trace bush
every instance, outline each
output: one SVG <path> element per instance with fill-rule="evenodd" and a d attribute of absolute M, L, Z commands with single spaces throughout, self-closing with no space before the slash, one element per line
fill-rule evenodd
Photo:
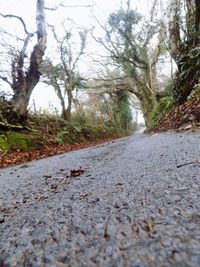
<path fill-rule="evenodd" d="M 84 120 L 82 117 L 80 121 L 78 118 L 73 118 L 69 121 L 65 123 L 65 125 L 62 129 L 57 135 L 55 140 L 58 144 L 67 143 L 78 143 L 86 141 L 92 141 L 99 140 L 111 137 L 121 137 L 127 135 L 131 133 L 136 129 L 136 125 L 133 123 L 129 129 L 123 129 L 121 128 L 113 122 L 104 122 L 98 119 L 98 117 L 96 121 L 88 119 L 87 120 L 86 116 Z"/>

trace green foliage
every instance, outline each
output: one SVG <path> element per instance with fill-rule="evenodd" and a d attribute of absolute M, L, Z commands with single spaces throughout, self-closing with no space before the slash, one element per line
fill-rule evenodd
<path fill-rule="evenodd" d="M 130 30 L 131 30 L 133 25 L 138 23 L 141 19 L 141 15 L 135 11 L 134 10 L 130 10 L 126 11 L 122 9 L 121 9 L 115 13 L 112 13 L 109 17 L 108 22 L 112 29 L 114 30 L 119 29 L 119 28 L 125 32 L 127 31 L 127 24 L 131 27 Z"/>
<path fill-rule="evenodd" d="M 65 126 L 63 129 L 63 130 L 60 131 L 57 135 L 55 139 L 56 143 L 61 144 L 63 143 L 63 140 L 66 135 L 70 133 L 66 130 Z"/>
<path fill-rule="evenodd" d="M 28 150 L 31 146 L 32 141 L 31 140 L 29 137 L 23 134 L 15 132 L 8 132 L 7 135 L 7 142 L 10 150 L 18 149 L 24 151 Z"/>
<path fill-rule="evenodd" d="M 5 154 L 8 152 L 10 152 L 16 150 L 26 151 L 34 147 L 34 143 L 29 136 L 26 135 L 21 133 L 13 132 L 5 132 L 0 135 L 0 152 L 4 154 Z"/>
<path fill-rule="evenodd" d="M 4 135 L 0 135 L 0 153 L 2 154 L 6 154 L 8 152 L 8 148 L 7 137 Z"/>
<path fill-rule="evenodd" d="M 200 99 L 200 83 L 198 84 L 197 84 L 189 96 L 188 99 L 189 100 L 193 98 L 197 98 Z"/>
<path fill-rule="evenodd" d="M 160 120 L 164 118 L 166 114 L 170 111 L 174 104 L 174 101 L 172 96 L 171 95 L 167 95 L 163 97 L 157 102 L 157 104 L 154 108 L 153 112 L 152 113 L 150 125 L 150 128 L 156 126 L 156 125 Z"/>
<path fill-rule="evenodd" d="M 122 130 L 123 128 L 124 132 L 125 132 L 129 130 L 129 129 L 132 130 L 132 115 L 129 104 L 128 99 L 128 93 L 124 91 L 120 91 L 115 94 L 114 101 L 113 105 L 114 121 L 117 127 Z"/>
<path fill-rule="evenodd" d="M 106 130 L 104 125 L 99 125 L 95 124 L 92 122 L 80 120 L 80 121 L 77 120 L 72 118 L 70 121 L 65 123 L 65 125 L 61 131 L 57 134 L 56 138 L 56 142 L 60 144 L 63 143 L 77 143 L 85 141 L 93 140 L 97 140 L 102 138 L 105 136 Z"/>
<path fill-rule="evenodd" d="M 176 63 L 178 68 L 175 75 L 173 91 L 176 105 L 180 105 L 187 101 L 189 96 L 194 89 L 197 84 L 200 77 L 199 64 L 200 66 L 200 41 L 199 34 L 200 24 L 200 20 L 194 18 L 199 18 L 199 1 L 188 1 L 174 1 L 171 5 L 171 9 L 175 16 L 170 20 L 169 35 L 169 43 L 174 44 L 169 47 L 171 51 L 170 51 Z M 185 3 L 183 8 L 182 4 Z"/>
<path fill-rule="evenodd" d="M 85 79 L 77 72 L 78 73 L 73 73 L 72 82 L 72 87 L 78 89 L 85 89 L 86 87 L 86 79 Z"/>
<path fill-rule="evenodd" d="M 70 143 L 79 142 L 79 137 L 78 139 L 80 132 L 81 134 L 81 125 L 79 125 L 76 121 L 70 120 L 69 122 L 65 122 L 65 126 L 63 128 L 57 135 L 55 141 L 60 144 L 63 143 Z"/>
<path fill-rule="evenodd" d="M 107 33 L 108 41 L 112 40 L 111 43 L 114 41 L 116 45 L 117 49 L 117 56 L 112 52 L 111 58 L 124 69 L 126 73 L 130 73 L 132 68 L 132 62 L 134 61 L 138 62 L 139 58 L 142 54 L 146 54 L 142 50 L 145 37 L 145 32 L 142 28 L 142 32 L 138 25 L 142 18 L 142 16 L 134 10 L 125 10 L 121 9 L 118 11 L 113 13 L 109 16 L 108 21 L 109 29 Z"/>
<path fill-rule="evenodd" d="M 64 84 L 65 82 L 68 78 L 66 74 L 66 71 L 64 67 L 61 63 L 54 65 L 53 64 L 50 59 L 46 59 L 45 61 L 44 68 L 46 79 L 45 78 L 44 82 L 49 85 L 54 85 L 52 86 L 56 87 L 56 83 L 62 87 L 64 87 Z M 86 80 L 77 72 L 72 72 L 72 89 L 81 89 L 86 87 Z"/>
<path fill-rule="evenodd" d="M 145 22 L 145 18 L 134 10 L 128 8 L 125 10 L 121 9 L 110 15 L 106 29 L 106 40 L 108 43 L 112 60 L 122 69 L 124 73 L 134 84 L 134 89 L 130 90 L 136 96 L 140 103 L 140 105 L 143 110 L 145 121 L 147 125 L 155 102 L 155 96 L 157 80 L 155 68 L 156 63 L 160 54 L 163 53 L 163 46 L 160 37 L 153 46 L 153 37 L 160 31 L 160 27 L 156 21 L 156 9 L 151 11 L 151 23 Z M 123 121 L 124 125 L 120 123 L 122 127 L 126 129 L 130 119 L 128 118 L 130 113 L 126 105 L 123 104 L 120 111 L 115 116 L 117 121 Z M 161 45 L 162 49 L 160 49 Z"/>
<path fill-rule="evenodd" d="M 121 137 L 131 133 L 136 129 L 136 125 L 132 124 L 132 118 L 130 112 L 126 104 L 121 111 L 121 108 L 116 115 L 116 121 L 104 121 L 100 118 L 97 117 L 92 119 L 86 116 L 87 115 L 78 117 L 72 113 L 72 117 L 70 121 L 65 122 L 65 124 L 61 131 L 57 135 L 55 140 L 58 144 L 67 143 L 78 143 L 86 141 L 90 141 L 101 140 L 105 138 L 114 137 Z M 129 117 L 126 115 L 129 114 Z M 126 119 L 126 122 L 123 121 Z"/>

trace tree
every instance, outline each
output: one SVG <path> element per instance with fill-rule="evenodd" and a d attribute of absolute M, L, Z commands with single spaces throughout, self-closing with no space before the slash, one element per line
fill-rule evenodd
<path fill-rule="evenodd" d="M 137 97 L 140 103 L 145 119 L 146 125 L 149 126 L 151 120 L 152 112 L 157 103 L 157 94 L 159 94 L 159 88 L 157 78 L 156 64 L 161 54 L 163 53 L 162 38 L 163 25 L 161 25 L 156 21 L 154 21 L 157 0 L 155 1 L 151 11 L 151 21 L 145 22 L 140 14 L 130 8 L 130 1 L 128 1 L 128 6 L 126 10 L 122 9 L 113 13 L 109 16 L 107 25 L 102 27 L 106 34 L 105 38 L 96 38 L 97 42 L 101 43 L 110 54 L 112 60 L 121 67 L 126 77 L 129 84 L 129 91 Z M 157 35 L 158 41 L 153 47 L 152 40 Z"/>
<path fill-rule="evenodd" d="M 178 69 L 175 76 L 173 91 L 176 104 L 181 104 L 185 102 L 197 83 L 199 82 L 200 74 L 199 66 L 200 62 L 200 1 L 196 0 L 191 1 L 185 0 L 171 0 L 170 6 L 168 34 L 168 40 L 169 50 L 173 58 L 177 65 Z"/>
<path fill-rule="evenodd" d="M 44 63 L 44 69 L 43 82 L 54 87 L 54 89 L 60 101 L 62 109 L 62 116 L 65 120 L 69 120 L 71 115 L 71 111 L 73 100 L 73 90 L 85 87 L 84 86 L 84 80 L 79 74 L 77 69 L 77 65 L 81 57 L 84 53 L 86 41 L 86 30 L 78 33 L 80 41 L 80 45 L 78 49 L 77 40 L 75 45 L 72 40 L 73 35 L 72 35 L 71 31 L 65 31 L 64 37 L 59 38 L 55 31 L 54 27 L 51 26 L 52 31 L 58 47 L 57 49 L 59 54 L 59 63 L 54 65 L 53 61 L 49 58 L 47 58 Z M 65 98 L 67 94 L 67 108 Z"/>
<path fill-rule="evenodd" d="M 114 121 L 120 129 L 126 131 L 130 129 L 130 125 L 132 121 L 132 115 L 129 102 L 129 95 L 127 91 L 119 90 L 119 91 L 112 95 L 113 103 L 113 111 Z"/>
<path fill-rule="evenodd" d="M 103 76 L 98 75 L 98 78 L 88 81 L 87 86 L 87 92 L 92 102 L 89 106 L 93 105 L 92 109 L 94 110 L 96 106 L 96 112 L 100 112 L 101 116 L 112 124 L 117 127 L 120 132 L 127 132 L 132 129 L 132 120 L 133 122 L 132 114 L 130 106 L 131 106 L 130 101 L 130 95 L 129 91 L 130 87 L 128 80 L 121 76 L 119 72 L 115 71 L 109 71 L 107 68 L 106 75 L 104 72 Z M 134 103 L 134 107 L 138 104 Z"/>
<path fill-rule="evenodd" d="M 30 97 L 35 87 L 40 80 L 41 72 L 41 65 L 46 48 L 47 36 L 45 23 L 44 6 L 44 0 L 37 0 L 37 4 L 36 8 L 37 12 L 36 16 L 37 28 L 37 44 L 34 46 L 29 59 L 27 57 L 27 48 L 30 41 L 35 34 L 28 32 L 26 25 L 23 18 L 13 15 L 4 15 L 2 14 L 0 15 L 6 18 L 13 18 L 18 20 L 22 25 L 26 36 L 24 40 L 21 40 L 23 44 L 22 45 L 20 51 L 15 53 L 12 58 L 11 71 L 10 79 L 8 76 L 1 75 L 0 78 L 10 86 L 13 92 L 13 96 L 11 102 L 11 106 L 6 118 L 8 122 L 16 122 L 25 125 L 27 120 L 27 108 L 29 103 Z"/>

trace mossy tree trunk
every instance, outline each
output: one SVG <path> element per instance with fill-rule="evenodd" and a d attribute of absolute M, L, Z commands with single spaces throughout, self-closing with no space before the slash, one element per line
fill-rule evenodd
<path fill-rule="evenodd" d="M 145 121 L 145 125 L 149 128 L 151 125 L 152 116 L 153 112 L 154 111 L 156 107 L 158 102 L 156 98 L 156 95 L 150 91 L 144 90 L 144 89 L 139 93 L 138 97 L 143 114 L 144 119 Z"/>
<path fill-rule="evenodd" d="M 178 69 L 175 75 L 173 91 L 176 104 L 181 104 L 185 102 L 197 83 L 200 77 L 200 72 L 199 68 L 200 62 L 200 49 L 199 51 L 200 43 L 200 1 L 198 0 L 193 1 L 183 0 L 172 0 L 170 5 L 169 32 L 169 36 L 168 40 L 169 44 L 169 49 L 173 58 L 177 65 Z M 182 8 L 184 5 L 184 9 Z"/>
<path fill-rule="evenodd" d="M 129 96 L 127 91 L 124 91 L 120 90 L 114 93 L 112 98 L 113 100 L 112 110 L 114 117 L 114 121 L 117 126 L 122 130 L 126 132 L 128 131 L 130 127 L 129 127 L 132 120 L 132 116 L 131 111 L 129 105 Z"/>

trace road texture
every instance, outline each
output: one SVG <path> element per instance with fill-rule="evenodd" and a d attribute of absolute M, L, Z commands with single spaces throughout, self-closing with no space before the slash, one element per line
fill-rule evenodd
<path fill-rule="evenodd" d="M 200 166 L 198 162 L 200 158 L 200 132 L 194 133 L 170 133 L 158 134 L 150 136 L 138 133 L 130 137 L 114 141 L 91 148 L 84 149 L 10 168 L 2 169 L 0 173 L 0 266 L 55 267 L 161 267 L 175 266 L 180 267 L 200 266 Z"/>

